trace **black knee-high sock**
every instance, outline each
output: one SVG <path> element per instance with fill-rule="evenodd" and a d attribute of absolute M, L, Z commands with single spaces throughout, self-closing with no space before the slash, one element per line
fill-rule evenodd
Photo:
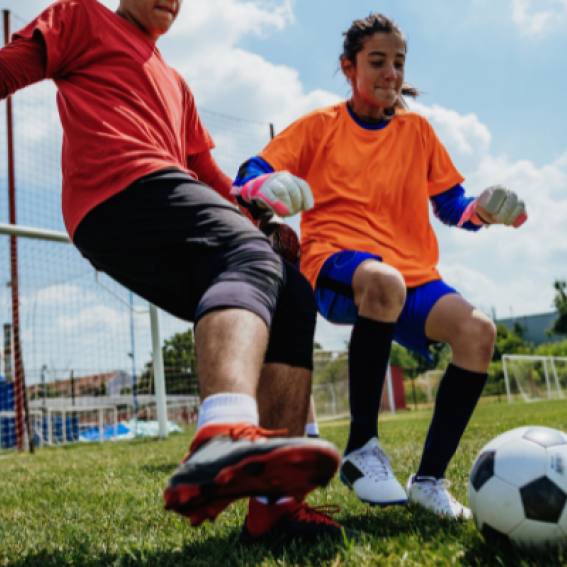
<path fill-rule="evenodd" d="M 469 371 L 450 364 L 439 385 L 433 418 L 427 436 L 420 466 L 417 473 L 417 477 L 434 477 L 438 479 L 443 478 L 448 465 L 456 451 L 461 438 L 465 430 L 486 382 L 488 374 Z"/>
<path fill-rule="evenodd" d="M 359 315 L 355 323 L 352 334 L 349 351 L 349 389 L 351 416 L 351 427 L 345 455 L 364 446 L 371 438 L 377 436 L 377 423 L 385 377 L 391 349 L 391 345 L 396 324 L 375 321 Z"/>

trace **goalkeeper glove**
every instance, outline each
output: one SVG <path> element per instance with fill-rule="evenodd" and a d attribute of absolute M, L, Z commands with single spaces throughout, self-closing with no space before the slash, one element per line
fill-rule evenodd
<path fill-rule="evenodd" d="M 247 182 L 242 187 L 232 186 L 231 194 L 248 203 L 254 203 L 264 209 L 269 209 L 281 216 L 292 216 L 303 210 L 308 211 L 315 205 L 309 185 L 301 179 L 292 175 L 288 171 L 283 171 L 259 176 Z"/>
<path fill-rule="evenodd" d="M 475 201 L 471 202 L 460 221 L 459 226 L 468 220 L 476 224 L 483 224 L 487 225 L 496 224 L 502 224 L 516 228 L 520 227 L 528 219 L 524 201 L 520 200 L 515 192 L 502 186 L 498 185 L 484 190 Z"/>

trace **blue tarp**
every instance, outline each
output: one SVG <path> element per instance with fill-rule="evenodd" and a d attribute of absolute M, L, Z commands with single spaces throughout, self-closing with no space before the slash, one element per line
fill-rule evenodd
<path fill-rule="evenodd" d="M 11 448 L 16 445 L 15 432 L 15 419 L 12 417 L 0 417 L 0 448 L 5 449 Z M 15 407 L 14 402 L 14 383 L 0 382 L 0 411 L 9 411 L 13 412 Z"/>
<path fill-rule="evenodd" d="M 15 417 L 0 417 L 0 448 L 5 449 L 9 449 L 16 446 L 15 424 Z M 15 410 L 14 395 L 14 383 L 0 382 L 0 411 L 8 411 L 12 412 Z M 79 421 L 77 416 L 72 417 L 68 415 L 66 418 L 66 433 L 65 437 L 67 442 L 77 441 L 79 438 Z M 52 417 L 52 436 L 53 442 L 58 443 L 62 442 L 63 438 L 63 422 L 62 417 Z M 43 417 L 42 424 L 42 429 L 43 439 L 47 440 L 48 436 L 48 419 Z M 39 436 L 34 434 L 34 443 L 39 444 Z"/>
<path fill-rule="evenodd" d="M 103 440 L 111 440 L 115 438 L 126 435 L 130 434 L 130 429 L 121 423 L 116 426 L 116 429 L 114 425 L 107 425 L 103 427 Z M 100 441 L 100 431 L 98 427 L 89 429 L 85 432 L 81 433 L 80 438 L 81 441 Z"/>
<path fill-rule="evenodd" d="M 14 411 L 14 383 L 1 382 L 0 385 L 0 411 Z"/>

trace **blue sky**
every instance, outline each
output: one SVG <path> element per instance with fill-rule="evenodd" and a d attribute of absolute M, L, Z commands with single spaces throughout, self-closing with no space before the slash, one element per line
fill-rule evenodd
<path fill-rule="evenodd" d="M 567 121 L 560 119 L 567 82 L 567 64 L 563 56 L 567 51 L 567 3 L 543 0 L 526 4 L 528 14 L 554 12 L 563 25 L 556 25 L 549 21 L 544 31 L 528 33 L 529 24 L 514 23 L 514 3 L 507 0 L 490 1 L 402 0 L 345 2 L 341 0 L 300 0 L 294 3 L 294 21 L 284 29 L 265 38 L 247 37 L 242 45 L 277 64 L 288 65 L 298 70 L 300 79 L 306 90 L 322 88 L 343 96 L 348 96 L 348 87 L 341 73 L 335 73 L 342 40 L 341 33 L 347 29 L 351 21 L 376 10 L 394 18 L 408 39 L 407 79 L 426 93 L 422 99 L 424 104 L 436 104 L 453 109 L 461 114 L 476 113 L 481 121 L 488 124 L 493 135 L 493 150 L 497 153 L 506 153 L 513 160 L 529 158 L 540 166 L 565 149 Z"/>
<path fill-rule="evenodd" d="M 553 278 L 567 278 L 567 139 L 564 100 L 567 89 L 567 0 L 429 0 L 346 1 L 342 0 L 185 0 L 179 18 L 171 32 L 157 43 L 166 59 L 183 74 L 193 91 L 200 108 L 236 117 L 274 123 L 278 131 L 306 112 L 348 97 L 349 88 L 341 74 L 336 72 L 343 35 L 352 20 L 378 10 L 392 17 L 405 33 L 409 44 L 406 78 L 425 93 L 412 108 L 428 117 L 466 180 L 465 187 L 473 196 L 489 185 L 502 183 L 516 190 L 526 201 L 530 221 L 519 231 L 497 227 L 472 235 L 433 222 L 440 242 L 442 276 L 472 302 L 488 312 L 494 307 L 499 317 L 551 311 Z M 218 145 L 217 158 L 228 174 L 235 175 L 237 162 L 260 150 L 266 140 L 264 126 L 249 129 L 245 146 L 229 127 L 203 113 Z M 29 144 L 44 145 L 56 126 L 55 109 L 34 120 L 29 136 Z M 28 21 L 50 3 L 45 0 L 0 0 L 0 7 L 12 9 L 21 19 Z M 321 323 L 316 337 L 326 348 L 342 348 L 350 330 Z M 104 5 L 115 10 L 118 0 L 103 0 Z M 37 135 L 40 121 L 47 133 Z M 33 107 L 32 89 L 25 95 Z M 291 219 L 292 226 L 298 227 L 297 219 Z"/>

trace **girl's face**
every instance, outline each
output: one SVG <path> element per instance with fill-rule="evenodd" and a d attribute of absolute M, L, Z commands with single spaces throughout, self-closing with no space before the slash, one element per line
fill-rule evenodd
<path fill-rule="evenodd" d="M 397 33 L 378 32 L 365 40 L 363 48 L 356 56 L 356 65 L 347 59 L 343 58 L 341 64 L 343 72 L 351 84 L 353 91 L 353 104 L 362 109 L 367 109 L 365 113 L 372 114 L 372 110 L 382 110 L 393 106 L 401 92 L 404 79 L 404 71 L 406 52 L 405 40 Z"/>
<path fill-rule="evenodd" d="M 120 0 L 120 4 L 117 13 L 140 29 L 154 41 L 167 32 L 175 20 L 177 16 L 183 0 Z"/>

